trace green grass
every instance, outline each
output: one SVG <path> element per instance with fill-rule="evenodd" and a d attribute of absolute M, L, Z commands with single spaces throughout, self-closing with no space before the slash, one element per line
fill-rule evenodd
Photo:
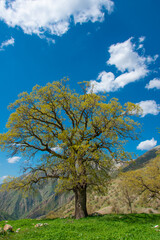
<path fill-rule="evenodd" d="M 0 235 L 0 240 L 4 239 L 21 240 L 98 240 L 96 239 L 103 240 L 160 240 L 160 228 L 154 228 L 155 224 L 160 226 L 160 215 L 146 214 L 132 214 L 130 215 L 108 215 L 96 217 L 89 217 L 85 219 L 76 220 L 74 219 L 66 219 L 44 220 L 26 220 L 8 221 L 8 224 L 12 225 L 14 230 L 21 227 L 20 233 L 8 233 L 4 236 Z M 36 223 L 47 223 L 50 225 L 37 228 L 34 227 Z M 4 221 L 0 222 L 0 227 L 2 227 L 7 223 Z"/>

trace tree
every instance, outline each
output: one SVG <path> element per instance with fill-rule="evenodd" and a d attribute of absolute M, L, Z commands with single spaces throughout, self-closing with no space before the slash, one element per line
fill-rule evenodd
<path fill-rule="evenodd" d="M 117 201 L 122 203 L 121 204 L 124 208 L 125 203 L 132 214 L 133 212 L 133 205 L 134 203 L 139 197 L 142 193 L 143 191 L 140 187 L 139 189 L 139 184 L 137 184 L 137 179 L 135 175 L 134 171 L 130 171 L 125 173 L 120 173 L 120 175 L 116 181 L 116 188 L 115 192 L 117 192 Z"/>
<path fill-rule="evenodd" d="M 140 169 L 133 171 L 131 171 L 127 174 L 130 174 L 130 176 L 129 180 L 134 190 L 136 190 L 135 187 L 137 188 L 139 192 L 143 193 L 143 199 L 146 201 L 154 199 L 159 199 L 160 201 L 160 157 L 159 155 L 154 159 L 153 159 L 144 167 Z"/>
<path fill-rule="evenodd" d="M 58 190 L 73 190 L 75 197 L 75 218 L 87 217 L 86 200 L 87 198 L 86 193 L 89 186 L 99 187 L 101 185 L 105 185 L 108 179 L 113 162 L 127 160 L 131 157 L 123 148 L 126 139 L 137 139 L 137 134 L 134 129 L 139 125 L 128 116 L 139 112 L 139 108 L 136 104 L 127 103 L 123 106 L 114 98 L 107 103 L 104 96 L 94 94 L 93 92 L 87 93 L 81 95 L 71 90 L 66 84 L 65 80 L 55 82 L 49 83 L 43 87 L 36 85 L 30 94 L 26 92 L 19 95 L 19 99 L 9 106 L 13 112 L 10 116 L 7 125 L 8 131 L 0 135 L 0 145 L 3 150 L 8 149 L 12 156 L 20 153 L 32 163 L 32 159 L 36 157 L 36 163 L 23 169 L 26 171 L 30 170 L 30 173 L 25 175 L 23 179 L 16 178 L 10 182 L 3 185 L 7 188 L 28 190 L 35 186 L 35 184 L 50 178 L 58 178 Z"/>
<path fill-rule="evenodd" d="M 151 160 L 147 165 L 140 169 L 129 171 L 125 173 L 121 173 L 119 180 L 119 186 L 120 184 L 119 192 L 123 192 L 123 196 L 126 200 L 125 199 L 132 212 L 132 204 L 134 200 L 139 199 L 139 203 L 146 203 L 153 200 L 157 199 L 160 200 L 160 156 L 155 157 L 157 158 Z"/>
<path fill-rule="evenodd" d="M 145 197 L 147 197 L 150 199 L 156 198 L 160 200 L 160 156 L 158 155 L 155 159 L 151 160 L 139 173 L 139 186 L 144 189 L 145 193 Z"/>

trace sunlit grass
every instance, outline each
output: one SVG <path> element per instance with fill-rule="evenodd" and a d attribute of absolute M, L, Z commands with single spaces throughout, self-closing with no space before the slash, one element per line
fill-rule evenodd
<path fill-rule="evenodd" d="M 26 220 L 8 221 L 7 223 L 13 226 L 14 231 L 20 227 L 19 233 L 14 232 L 12 233 L 8 233 L 4 236 L 0 234 L 0 239 L 27 240 L 97 240 L 95 239 L 104 240 L 160 240 L 160 231 L 158 227 L 154 228 L 155 225 L 160 225 L 160 215 L 146 214 L 134 214 L 130 215 L 109 215 L 94 217 L 89 217 L 85 219 L 76 220 L 74 219 L 66 219 L 44 220 Z M 35 228 L 36 223 L 48 223 L 48 225 L 43 227 Z M 0 227 L 3 227 L 6 223 L 5 221 L 0 222 Z"/>

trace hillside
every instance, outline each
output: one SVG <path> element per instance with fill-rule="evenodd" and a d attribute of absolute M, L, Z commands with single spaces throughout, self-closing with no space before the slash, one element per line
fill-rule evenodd
<path fill-rule="evenodd" d="M 124 172 L 132 170 L 134 170 L 144 167 L 150 160 L 155 158 L 157 155 L 157 151 L 160 150 L 160 145 L 158 146 L 157 146 L 148 151 L 141 156 L 136 159 L 126 166 L 123 170 Z"/>
<path fill-rule="evenodd" d="M 119 179 L 117 178 L 112 180 L 110 185 L 108 186 L 107 193 L 102 195 L 103 194 L 98 194 L 94 192 L 92 192 L 88 193 L 87 198 L 87 205 L 88 213 L 91 214 L 95 212 L 99 214 L 122 213 L 129 213 L 130 211 L 127 204 L 128 200 L 124 198 L 122 189 L 119 184 Z M 157 156 L 157 152 L 160 148 L 160 146 L 157 146 L 136 159 L 126 166 L 125 167 L 122 171 L 125 172 L 132 170 L 133 171 L 137 169 L 140 169 L 146 166 L 152 160 Z M 134 212 L 141 213 L 141 212 L 148 213 L 156 213 L 156 214 L 160 212 L 160 201 L 157 199 L 153 199 L 146 203 L 144 199 L 139 196 L 135 201 Z M 46 216 L 47 218 L 51 218 L 63 216 L 65 217 L 74 215 L 74 198 L 72 201 L 65 205 L 60 209 L 53 211 L 49 212 Z"/>
<path fill-rule="evenodd" d="M 0 221 L 7 220 L 14 220 L 15 218 L 4 212 L 0 211 Z"/>
<path fill-rule="evenodd" d="M 50 218 L 57 216 L 71 216 L 74 212 L 74 199 L 72 193 L 65 193 L 57 195 L 55 194 L 56 180 L 52 181 L 51 180 L 42 186 L 37 188 L 37 191 L 35 195 L 30 195 L 26 197 L 20 193 L 16 191 L 4 192 L 0 192 L 0 213 L 2 210 L 3 214 L 0 214 L 0 219 L 8 219 L 31 218 L 37 218 L 41 216 L 45 215 Z M 106 196 L 98 196 L 93 192 L 88 194 L 88 211 L 90 214 L 96 211 L 100 211 L 102 213 L 107 213 L 116 212 L 117 206 L 116 199 L 115 195 L 118 188 L 118 185 L 116 190 L 111 188 Z M 150 160 L 156 157 L 156 153 L 160 148 L 160 146 L 157 146 L 139 157 L 123 169 L 124 172 L 131 170 L 133 170 L 144 167 Z"/>
<path fill-rule="evenodd" d="M 2 211 L 11 216 L 9 217 L 15 219 L 24 218 L 36 218 L 41 216 L 45 214 L 50 211 L 58 208 L 64 204 L 69 200 L 70 200 L 70 195 L 66 193 L 58 195 L 55 194 L 56 181 L 51 181 L 51 180 L 46 184 L 42 186 L 37 188 L 37 192 L 34 194 L 24 197 L 26 196 L 21 193 L 17 191 L 4 192 L 0 192 L 0 211 Z"/>

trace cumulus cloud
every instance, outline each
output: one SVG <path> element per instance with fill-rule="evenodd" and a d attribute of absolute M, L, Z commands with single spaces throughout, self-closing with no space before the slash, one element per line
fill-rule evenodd
<path fill-rule="evenodd" d="M 160 104 L 158 104 L 153 100 L 145 100 L 147 101 L 142 101 L 138 103 L 137 104 L 141 107 L 142 111 L 142 115 L 141 116 L 143 117 L 147 115 L 147 114 L 158 115 L 160 111 Z"/>
<path fill-rule="evenodd" d="M 16 157 L 9 158 L 7 159 L 8 163 L 15 164 L 13 163 L 19 162 L 19 161 L 21 158 L 22 157 L 14 156 Z"/>
<path fill-rule="evenodd" d="M 88 90 L 89 93 L 91 90 L 96 93 L 100 91 L 114 92 L 132 82 L 138 81 L 146 76 L 147 76 L 148 72 L 149 72 L 148 65 L 152 62 L 156 61 L 158 55 L 153 56 L 155 57 L 147 56 L 141 56 L 138 52 L 136 45 L 137 44 L 133 42 L 133 38 L 130 38 L 124 42 L 111 45 L 109 48 L 110 57 L 108 61 L 107 62 L 108 65 L 114 65 L 116 68 L 120 73 L 117 77 L 111 72 L 102 71 L 99 75 L 97 79 L 97 81 L 93 80 L 90 81 L 90 87 Z M 141 47 L 141 43 L 137 43 L 139 44 L 137 45 Z"/>
<path fill-rule="evenodd" d="M 149 82 L 145 87 L 145 88 L 150 89 L 157 88 L 155 89 L 160 89 L 160 79 L 155 78 Z"/>
<path fill-rule="evenodd" d="M 118 88 L 117 87 L 115 83 L 115 77 L 113 73 L 111 72 L 106 72 L 104 71 L 100 73 L 97 79 L 98 80 L 100 80 L 100 82 L 98 82 L 94 80 L 90 81 L 90 86 L 88 90 L 88 92 L 92 92 L 91 91 L 95 93 L 99 92 L 108 91 L 106 92 L 114 91 Z"/>
<path fill-rule="evenodd" d="M 12 46 L 14 46 L 15 40 L 12 36 L 11 39 L 9 39 L 1 43 L 0 47 L 0 51 L 1 51 L 5 50 L 3 49 L 11 45 Z"/>
<path fill-rule="evenodd" d="M 150 140 L 142 141 L 137 147 L 138 150 L 150 150 L 151 149 L 157 145 L 157 141 L 153 138 Z"/>
<path fill-rule="evenodd" d="M 109 51 L 110 55 L 110 59 L 106 62 L 111 65 L 115 65 L 117 69 L 121 71 L 122 72 L 126 71 L 126 70 L 130 72 L 140 67 L 145 67 L 145 64 L 146 58 L 139 56 L 139 55 L 135 50 L 135 45 L 136 44 L 132 43 L 132 38 L 129 38 L 128 40 L 122 43 L 118 43 L 110 46 Z"/>
<path fill-rule="evenodd" d="M 72 18 L 75 24 L 79 23 L 81 24 L 89 21 L 93 22 L 98 21 L 103 21 L 104 17 L 104 10 L 107 10 L 110 14 L 113 10 L 114 4 L 112 0 L 51 0 L 0 0 L 0 19 L 4 21 L 7 24 L 12 27 L 18 26 L 23 29 L 24 32 L 28 34 L 32 34 L 32 33 L 40 35 L 47 31 L 51 34 L 57 35 L 59 36 L 67 32 L 70 26 L 71 20 Z"/>

